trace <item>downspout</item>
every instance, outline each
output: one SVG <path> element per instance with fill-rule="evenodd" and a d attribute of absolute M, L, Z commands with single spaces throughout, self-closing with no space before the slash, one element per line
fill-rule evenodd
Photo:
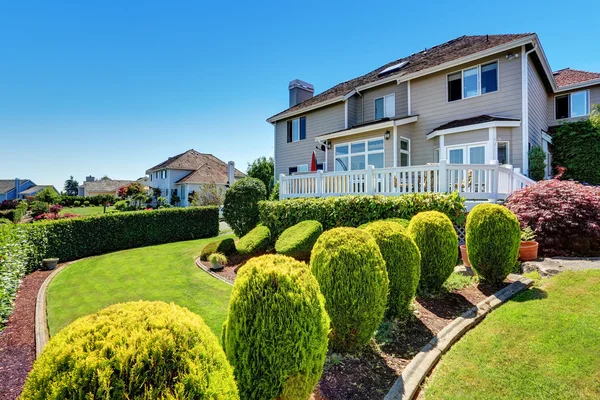
<path fill-rule="evenodd" d="M 274 122 L 272 123 L 274 130 L 274 142 L 273 140 L 274 146 L 274 158 L 273 156 L 274 164 L 274 182 L 277 183 L 278 181 L 278 176 L 276 167 L 277 163 L 276 144 L 276 122 Z"/>
<path fill-rule="evenodd" d="M 522 160 L 522 170 L 524 175 L 528 176 L 528 164 L 529 126 L 528 91 L 529 87 L 528 82 L 528 56 L 537 49 L 537 44 L 534 44 L 533 48 L 529 51 L 525 51 L 525 44 L 522 48 L 522 80 L 523 84 L 522 91 Z"/>

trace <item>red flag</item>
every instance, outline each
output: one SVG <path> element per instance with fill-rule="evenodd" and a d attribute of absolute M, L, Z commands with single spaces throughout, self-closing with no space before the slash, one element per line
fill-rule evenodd
<path fill-rule="evenodd" d="M 316 153 L 317 152 L 313 151 L 311 161 L 311 167 L 310 171 L 312 172 L 316 172 L 317 168 L 317 164 Z"/>

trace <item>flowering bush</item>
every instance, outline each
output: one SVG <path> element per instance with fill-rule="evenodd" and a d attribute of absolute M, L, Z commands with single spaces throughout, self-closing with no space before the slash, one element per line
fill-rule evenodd
<path fill-rule="evenodd" d="M 49 210 L 50 212 L 58 215 L 63 208 L 62 205 L 58 204 L 53 204 L 55 205 L 50 206 Z"/>
<path fill-rule="evenodd" d="M 15 209 L 19 203 L 19 201 L 17 200 L 5 200 L 1 202 L 0 203 L 0 210 L 6 210 Z"/>
<path fill-rule="evenodd" d="M 78 214 L 69 213 L 65 213 L 61 215 L 57 214 L 59 213 L 50 212 L 49 213 L 45 213 L 38 215 L 34 218 L 35 221 L 46 220 L 51 220 L 64 219 L 80 217 L 82 216 Z"/>
<path fill-rule="evenodd" d="M 563 181 L 554 179 L 539 182 L 534 185 L 515 192 L 507 199 L 506 206 L 517 215 L 522 227 L 531 227 L 536 234 L 542 254 L 549 256 L 563 255 L 584 256 L 600 255 L 600 188 L 596 187 L 583 185 L 573 181 Z"/>

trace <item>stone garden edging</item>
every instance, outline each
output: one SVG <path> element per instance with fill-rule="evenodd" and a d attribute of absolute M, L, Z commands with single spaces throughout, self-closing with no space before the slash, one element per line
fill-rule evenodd
<path fill-rule="evenodd" d="M 482 301 L 453 321 L 443 329 L 427 344 L 421 350 L 411 361 L 389 391 L 383 400 L 412 400 L 422 383 L 444 353 L 468 331 L 474 327 L 480 322 L 493 310 L 517 294 L 531 287 L 535 281 L 518 275 L 511 274 L 508 278 L 514 282 Z"/>
<path fill-rule="evenodd" d="M 67 266 L 71 264 L 71 261 L 58 267 L 49 275 L 46 278 L 40 287 L 36 298 L 35 319 L 35 331 L 36 353 L 36 359 L 39 357 L 45 345 L 49 340 L 49 334 L 47 320 L 46 295 L 46 291 L 53 278 Z"/>

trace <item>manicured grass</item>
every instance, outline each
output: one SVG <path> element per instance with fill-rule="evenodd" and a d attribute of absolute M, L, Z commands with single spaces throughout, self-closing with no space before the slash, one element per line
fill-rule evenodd
<path fill-rule="evenodd" d="M 143 300 L 172 302 L 185 307 L 200 315 L 215 333 L 219 336 L 226 316 L 231 287 L 209 275 L 196 266 L 194 261 L 204 246 L 218 238 L 212 238 L 153 246 L 117 252 L 78 261 L 69 266 L 54 278 L 47 291 L 47 305 L 48 323 L 51 335 L 55 334 L 61 329 L 77 318 L 97 311 L 114 303 Z"/>
<path fill-rule="evenodd" d="M 425 392 L 427 400 L 440 399 L 600 399 L 600 295 L 600 269 L 579 272 L 565 272 L 520 295 L 492 313 L 478 326 L 457 343 L 444 357 L 427 385 Z"/>
<path fill-rule="evenodd" d="M 100 206 L 90 206 L 88 207 L 64 207 L 61 212 L 61 214 L 69 213 L 76 214 L 84 216 L 95 215 L 104 213 L 104 207 Z M 115 210 L 114 206 L 106 207 L 106 211 Z"/>

